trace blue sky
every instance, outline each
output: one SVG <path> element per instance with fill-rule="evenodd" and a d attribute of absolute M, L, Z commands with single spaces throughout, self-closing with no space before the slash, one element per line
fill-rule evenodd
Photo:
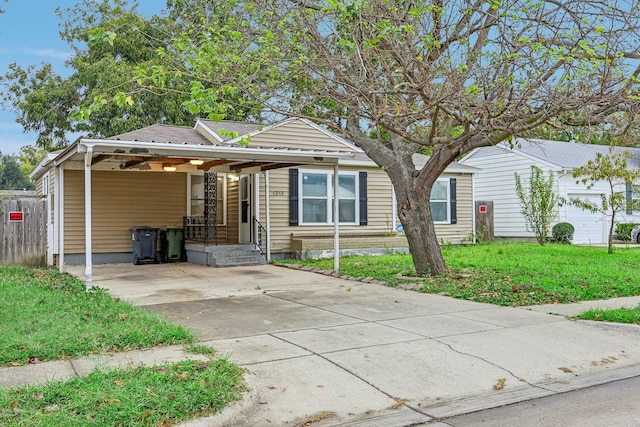
<path fill-rule="evenodd" d="M 65 74 L 65 68 L 64 63 L 71 53 L 70 47 L 60 39 L 58 32 L 59 19 L 55 12 L 56 7 L 67 8 L 77 4 L 78 0 L 10 0 L 2 5 L 6 13 L 0 15 L 0 75 L 4 75 L 8 69 L 8 65 L 15 62 L 23 66 L 40 64 L 46 62 L 52 63 L 58 73 Z M 22 127 L 15 122 L 16 115 L 9 111 L 0 110 L 0 153 L 5 154 L 17 154 L 22 146 L 31 145 L 35 140 L 35 133 L 24 133 Z M 139 10 L 147 15 L 158 13 L 166 6 L 166 0 L 142 0 Z"/>

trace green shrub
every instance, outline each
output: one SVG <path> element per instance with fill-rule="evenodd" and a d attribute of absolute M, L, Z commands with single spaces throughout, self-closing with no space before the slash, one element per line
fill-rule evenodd
<path fill-rule="evenodd" d="M 573 225 L 567 222 L 561 222 L 554 225 L 552 229 L 552 235 L 555 241 L 561 243 L 570 244 L 573 237 L 573 234 L 575 230 Z"/>
<path fill-rule="evenodd" d="M 616 235 L 618 239 L 627 242 L 631 242 L 631 232 L 634 227 L 640 224 L 636 223 L 617 223 L 616 226 Z"/>

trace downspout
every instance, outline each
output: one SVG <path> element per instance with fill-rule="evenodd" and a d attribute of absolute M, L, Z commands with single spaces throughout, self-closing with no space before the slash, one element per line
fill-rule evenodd
<path fill-rule="evenodd" d="M 477 243 L 476 216 L 476 210 L 475 187 L 475 173 L 472 173 L 472 228 L 472 243 L 475 244 Z"/>
<path fill-rule="evenodd" d="M 339 178 L 339 166 L 337 162 L 334 165 L 334 192 L 333 197 L 334 201 L 333 206 L 334 233 L 334 271 L 339 272 L 339 204 L 338 192 Z"/>
<path fill-rule="evenodd" d="M 264 171 L 265 185 L 265 218 L 266 240 L 265 244 L 266 248 L 266 256 L 267 262 L 271 262 L 271 231 L 270 208 L 270 200 L 269 196 L 270 192 L 269 170 Z"/>
<path fill-rule="evenodd" d="M 256 249 L 258 249 L 258 243 L 259 227 L 258 223 L 260 222 L 260 194 L 259 196 L 260 180 L 259 173 L 254 173 L 254 185 L 253 196 L 254 200 L 253 204 L 254 206 L 253 210 L 254 214 L 253 228 L 254 242 Z"/>
<path fill-rule="evenodd" d="M 93 281 L 92 276 L 92 184 L 92 170 L 91 166 L 92 161 L 93 147 L 90 145 L 85 153 L 85 233 L 85 277 L 86 289 L 87 291 L 91 290 Z"/>

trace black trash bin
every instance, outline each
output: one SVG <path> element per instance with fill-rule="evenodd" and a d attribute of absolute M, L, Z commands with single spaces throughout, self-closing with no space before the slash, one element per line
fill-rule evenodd
<path fill-rule="evenodd" d="M 158 229 L 149 227 L 131 227 L 132 244 L 133 264 L 137 265 L 145 262 L 158 263 L 158 258 L 157 247 Z"/>

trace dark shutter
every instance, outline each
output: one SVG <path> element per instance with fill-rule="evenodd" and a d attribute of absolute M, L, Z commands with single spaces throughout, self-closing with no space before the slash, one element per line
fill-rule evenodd
<path fill-rule="evenodd" d="M 367 172 L 359 172 L 359 225 L 368 225 L 367 195 Z"/>
<path fill-rule="evenodd" d="M 457 224 L 457 210 L 456 187 L 456 179 L 451 177 L 450 182 L 450 214 L 451 224 Z"/>
<path fill-rule="evenodd" d="M 633 214 L 633 208 L 632 204 L 633 200 L 633 189 L 631 185 L 630 184 L 626 184 L 626 204 L 627 208 L 626 213 L 630 215 Z"/>
<path fill-rule="evenodd" d="M 299 199 L 298 176 L 298 169 L 291 168 L 293 169 L 289 169 L 289 226 L 299 226 Z"/>

